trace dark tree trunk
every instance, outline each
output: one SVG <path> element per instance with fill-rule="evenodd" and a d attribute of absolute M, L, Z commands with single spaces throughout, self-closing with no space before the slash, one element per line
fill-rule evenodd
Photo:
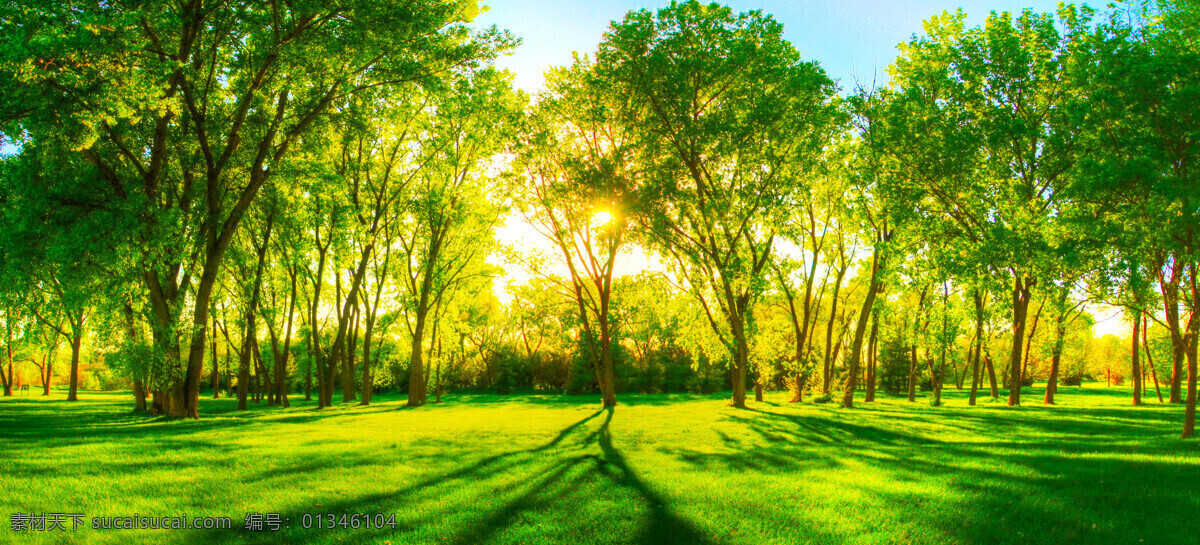
<path fill-rule="evenodd" d="M 365 406 L 370 405 L 373 391 L 373 379 L 371 373 L 371 358 L 372 338 L 375 321 L 372 310 L 366 315 L 363 343 L 362 374 L 361 378 L 362 382 L 360 405 Z"/>
<path fill-rule="evenodd" d="M 211 361 L 212 359 L 211 383 L 212 395 L 213 399 L 219 398 L 219 362 L 217 358 L 217 317 L 215 312 L 212 312 L 213 332 L 211 347 Z"/>
<path fill-rule="evenodd" d="M 1059 380 L 1061 357 L 1064 348 L 1066 331 L 1068 322 L 1068 315 L 1070 311 L 1066 306 L 1066 299 L 1068 295 L 1068 289 L 1064 288 L 1057 302 L 1057 316 L 1055 326 L 1055 339 L 1052 350 L 1051 368 L 1044 397 L 1044 404 L 1049 405 L 1055 404 L 1055 397 Z"/>
<path fill-rule="evenodd" d="M 994 400 L 999 398 L 999 389 L 994 365 L 987 351 L 985 350 L 984 355 L 986 367 L 990 384 L 990 390 L 991 396 Z"/>
<path fill-rule="evenodd" d="M 805 368 L 810 332 L 810 324 L 812 320 L 812 290 L 818 262 L 815 256 L 819 253 L 820 245 L 814 235 L 813 242 L 814 259 L 805 281 L 805 289 L 802 315 L 798 315 L 795 303 L 795 298 L 781 270 L 776 267 L 776 272 L 781 286 L 788 301 L 788 311 L 795 337 L 795 349 L 794 360 L 798 368 L 797 372 L 794 378 L 797 385 L 790 403 L 797 403 L 802 401 L 802 394 L 807 375 Z"/>
<path fill-rule="evenodd" d="M 425 312 L 418 310 L 416 322 L 413 332 L 409 372 L 409 394 L 406 406 L 413 407 L 419 407 L 427 403 L 425 383 L 425 373 L 422 359 L 424 338 Z"/>
<path fill-rule="evenodd" d="M 1163 398 L 1156 372 L 1156 368 L 1153 362 L 1152 355 L 1148 341 L 1148 327 L 1149 329 L 1148 314 L 1143 316 L 1142 338 L 1143 344 L 1143 348 L 1145 352 L 1147 360 L 1147 364 L 1151 371 L 1159 403 L 1163 403 Z"/>
<path fill-rule="evenodd" d="M 908 393 L 907 400 L 910 402 L 915 402 L 915 398 L 917 369 L 917 347 L 915 343 L 910 346 L 910 365 L 908 375 Z"/>
<path fill-rule="evenodd" d="M 1013 303 L 1013 332 L 1012 349 L 1010 355 L 1010 388 L 1008 402 L 1009 406 L 1020 406 L 1022 350 L 1025 337 L 1027 310 L 1030 302 L 1030 291 L 1036 283 L 1035 279 L 1014 274 Z"/>
<path fill-rule="evenodd" d="M 1183 432 L 1181 437 L 1185 439 L 1192 437 L 1195 433 L 1197 390 L 1197 373 L 1198 345 L 1200 345 L 1200 283 L 1197 279 L 1197 275 L 1200 275 L 1200 265 L 1192 262 L 1191 267 L 1190 283 L 1192 302 L 1191 306 L 1192 312 L 1188 323 L 1186 336 L 1187 340 L 1188 379 Z"/>
<path fill-rule="evenodd" d="M 350 317 L 351 321 L 350 332 L 342 368 L 342 398 L 343 403 L 348 403 L 357 401 L 355 393 L 355 386 L 353 374 L 355 362 L 355 354 L 358 335 L 360 328 L 359 324 L 361 316 L 360 306 L 356 296 Z"/>
<path fill-rule="evenodd" d="M 250 361 L 252 357 L 251 345 L 255 336 L 252 313 L 247 313 L 247 319 L 248 321 L 243 333 L 243 338 L 242 347 L 239 356 L 239 365 L 237 379 L 237 410 L 245 410 L 248 408 L 247 402 L 250 389 Z"/>
<path fill-rule="evenodd" d="M 823 361 L 822 388 L 822 394 L 829 394 L 831 390 L 831 386 L 833 366 L 833 360 L 837 357 L 832 351 L 834 346 L 833 339 L 833 333 L 836 321 L 838 304 L 838 296 L 848 265 L 838 270 L 833 291 L 829 319 L 826 330 L 826 340 L 825 353 Z"/>
<path fill-rule="evenodd" d="M 267 249 L 273 226 L 273 215 L 268 217 L 262 244 L 257 250 L 257 264 L 250 295 L 247 301 L 245 314 L 246 324 L 239 361 L 238 390 L 238 410 L 246 410 L 248 390 L 250 389 L 250 364 L 257 346 L 256 312 L 260 293 Z M 199 337 L 203 341 L 203 334 Z"/>
<path fill-rule="evenodd" d="M 79 376 L 79 364 L 82 335 L 82 319 L 80 319 L 79 328 L 74 331 L 71 340 L 71 351 L 72 349 L 69 390 L 67 401 L 78 401 L 77 392 Z"/>
<path fill-rule="evenodd" d="M 1165 322 L 1171 336 L 1172 346 L 1172 371 L 1169 388 L 1169 403 L 1183 403 L 1182 391 L 1183 365 L 1186 358 L 1187 342 L 1182 333 L 1179 308 L 1180 283 L 1183 271 L 1183 262 L 1175 257 L 1171 266 L 1172 275 L 1169 279 L 1163 272 L 1162 262 L 1156 266 L 1165 314 Z"/>
<path fill-rule="evenodd" d="M 52 371 L 54 360 L 53 353 L 50 353 L 48 358 L 45 361 L 45 379 L 43 382 L 43 395 L 47 397 L 50 393 L 50 386 L 53 375 Z M 11 366 L 10 368 L 10 375 L 11 373 Z"/>
<path fill-rule="evenodd" d="M 233 346 L 227 337 L 226 340 L 226 348 L 224 356 L 224 364 L 225 370 L 224 374 L 225 382 L 225 390 L 227 397 L 231 393 L 232 381 L 231 355 L 233 352 Z M 225 327 L 229 327 L 227 323 Z"/>
<path fill-rule="evenodd" d="M 865 402 L 875 402 L 877 358 L 878 326 L 879 326 L 878 311 L 872 311 L 872 324 L 870 336 L 868 344 L 868 365 L 867 370 Z"/>
<path fill-rule="evenodd" d="M 1133 328 L 1131 346 L 1131 369 L 1133 384 L 1133 391 L 1132 406 L 1138 406 L 1142 404 L 1142 384 L 1143 380 L 1139 354 L 1139 349 L 1141 333 L 1141 321 L 1140 309 L 1129 307 L 1133 317 Z"/>
<path fill-rule="evenodd" d="M 12 396 L 13 384 L 13 351 L 12 328 L 12 317 L 10 316 L 6 321 L 6 341 L 7 363 L 8 370 L 6 378 L 2 368 L 0 368 L 0 379 L 2 379 L 5 396 Z M 48 380 L 44 380 L 44 388 L 48 395 Z"/>
<path fill-rule="evenodd" d="M 292 338 L 293 322 L 297 299 L 297 282 L 298 272 L 293 264 L 289 269 L 289 304 L 288 316 L 285 328 L 285 338 L 282 348 L 274 345 L 275 359 L 275 375 L 276 397 L 277 403 L 286 408 L 290 406 L 286 385 L 288 361 L 290 357 L 290 345 Z"/>
<path fill-rule="evenodd" d="M 133 385 L 133 392 L 135 396 L 135 411 L 140 412 L 145 412 L 147 409 L 147 405 L 146 401 L 147 393 L 141 379 L 135 379 Z"/>
<path fill-rule="evenodd" d="M 881 288 L 879 277 L 880 271 L 883 265 L 878 249 L 873 251 L 872 270 L 870 282 L 865 299 L 859 313 L 849 354 L 848 372 L 842 402 L 842 408 L 852 408 L 857 385 L 863 342 L 869 320 L 873 312 L 876 297 Z M 885 235 L 883 242 L 890 238 Z"/>
<path fill-rule="evenodd" d="M 737 408 L 746 408 L 746 379 L 748 364 L 748 344 L 745 333 L 739 328 L 734 332 L 736 351 L 736 355 L 733 369 L 732 370 L 732 397 L 730 405 Z"/>
<path fill-rule="evenodd" d="M 977 287 L 973 294 L 973 298 L 975 305 L 975 343 L 971 365 L 972 365 L 972 383 L 970 391 L 968 404 L 972 406 L 976 405 L 978 391 L 978 387 L 981 381 L 980 370 L 980 361 L 983 339 L 983 334 L 985 302 L 982 294 Z"/>
<path fill-rule="evenodd" d="M 309 362 L 306 366 L 305 389 L 305 401 L 311 401 L 312 381 L 312 368 L 314 364 L 312 360 L 314 357 L 311 350 L 311 343 L 310 341 L 308 350 L 309 358 Z"/>
<path fill-rule="evenodd" d="M 1039 324 L 1040 317 L 1044 308 L 1045 298 L 1039 305 L 1028 333 L 1026 341 L 1021 373 L 1022 381 L 1029 379 L 1028 368 L 1030 360 L 1030 354 Z"/>

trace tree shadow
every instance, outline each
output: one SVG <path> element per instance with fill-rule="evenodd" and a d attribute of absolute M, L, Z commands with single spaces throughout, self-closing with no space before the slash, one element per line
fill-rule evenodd
<path fill-rule="evenodd" d="M 292 508 L 280 514 L 291 526 L 276 532 L 212 530 L 199 541 L 263 544 L 318 541 L 340 531 L 299 528 L 306 513 L 398 513 L 419 505 L 440 505 L 417 516 L 404 517 L 394 528 L 342 530 L 337 535 L 338 542 L 353 544 L 378 543 L 387 538 L 397 543 L 440 541 L 465 545 L 511 540 L 500 536 L 555 517 L 565 517 L 564 529 L 585 537 L 595 527 L 621 532 L 620 526 L 609 526 L 606 521 L 563 512 L 557 506 L 600 499 L 587 496 L 595 492 L 646 507 L 639 523 L 625 535 L 612 535 L 612 541 L 641 544 L 706 544 L 711 543 L 695 525 L 676 513 L 667 499 L 644 481 L 614 444 L 611 424 L 615 411 L 611 408 L 593 412 L 574 422 L 538 446 L 489 455 L 445 473 L 438 473 L 403 486 L 311 507 Z M 466 524 L 432 535 L 438 523 L 462 509 L 471 509 L 480 498 L 455 495 L 467 489 L 476 494 L 487 492 L 489 482 L 513 473 L 530 476 L 517 486 L 491 490 L 505 499 L 500 506 L 468 518 Z M 589 425 L 603 413 L 605 417 L 598 427 Z M 615 520 L 628 513 L 602 513 Z M 350 464 L 362 463 L 363 459 L 351 459 Z"/>

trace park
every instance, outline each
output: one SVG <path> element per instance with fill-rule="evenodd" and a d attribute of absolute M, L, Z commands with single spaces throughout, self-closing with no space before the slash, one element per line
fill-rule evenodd
<path fill-rule="evenodd" d="M 1200 528 L 1194 484 L 1200 481 L 1200 452 L 1173 433 L 1181 412 L 1171 405 L 1135 408 L 1126 403 L 1128 390 L 1100 385 L 1063 389 L 1061 406 L 1009 409 L 1002 401 L 971 408 L 956 390 L 941 408 L 894 398 L 849 411 L 825 404 L 789 404 L 781 392 L 745 411 L 728 408 L 719 395 L 630 395 L 614 408 L 602 409 L 592 399 L 559 395 L 463 395 L 417 409 L 403 409 L 403 398 L 380 397 L 369 407 L 345 406 L 318 413 L 313 402 L 238 413 L 235 399 L 212 403 L 211 415 L 201 420 L 152 421 L 129 413 L 125 394 L 85 393 L 79 404 L 64 408 L 61 394 L 50 400 L 6 399 L 0 409 L 5 512 L 80 512 L 93 517 L 141 514 L 234 516 L 232 530 L 78 530 L 78 543 L 639 543 L 1188 543 Z M 302 528 L 303 516 L 396 514 L 394 528 Z M 246 531 L 245 513 L 278 514 L 288 528 Z M 11 543 L 58 543 L 62 536 L 33 533 Z"/>
<path fill-rule="evenodd" d="M 0 543 L 611 544 L 1192 544 L 1200 539 L 1200 446 L 1196 434 L 1200 275 L 1200 8 L 1194 0 L 1136 0 L 1102 6 L 1035 0 L 940 0 L 923 7 L 879 2 L 512 0 L 125 0 L 0 4 L 0 512 Z"/>

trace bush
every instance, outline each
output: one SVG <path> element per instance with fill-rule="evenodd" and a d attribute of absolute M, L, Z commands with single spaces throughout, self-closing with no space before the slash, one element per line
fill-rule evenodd
<path fill-rule="evenodd" d="M 1064 377 L 1061 382 L 1062 385 L 1067 386 L 1081 386 L 1083 379 L 1083 375 L 1077 375 L 1079 376 Z"/>
<path fill-rule="evenodd" d="M 533 379 L 532 366 L 530 360 L 520 354 L 511 346 L 503 345 L 492 355 L 492 361 L 489 367 L 493 368 L 496 378 L 492 385 L 492 389 L 497 393 L 504 395 L 510 394 L 513 390 L 527 390 L 533 388 Z"/>
<path fill-rule="evenodd" d="M 907 392 L 910 357 L 908 349 L 896 340 L 890 339 L 882 341 L 878 354 L 876 374 L 877 388 L 892 396 L 897 396 Z"/>
<path fill-rule="evenodd" d="M 831 394 L 822 394 L 812 398 L 811 402 L 815 404 L 826 404 L 831 403 L 833 399 Z"/>

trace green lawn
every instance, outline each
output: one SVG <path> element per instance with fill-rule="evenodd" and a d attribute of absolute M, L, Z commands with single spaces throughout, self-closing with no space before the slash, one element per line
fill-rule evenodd
<path fill-rule="evenodd" d="M 890 398 L 848 411 L 828 405 L 789 405 L 780 391 L 748 410 L 726 408 L 723 396 L 625 395 L 614 411 L 599 411 L 592 397 L 449 395 L 446 403 L 413 410 L 402 408 L 402 399 L 383 397 L 371 408 L 348 406 L 321 411 L 302 401 L 287 410 L 258 406 L 239 414 L 232 400 L 205 400 L 200 421 L 168 421 L 130 414 L 131 397 L 117 393 L 84 393 L 79 403 L 35 396 L 0 399 L 0 543 L 634 543 L 761 544 L 836 543 L 1193 544 L 1200 541 L 1200 444 L 1178 440 L 1181 406 L 1129 407 L 1128 388 L 1064 388 L 1057 407 L 1042 407 L 1040 387 L 1027 392 L 1025 408 L 1009 409 L 999 402 L 968 408 L 963 393 L 947 389 L 948 406 L 937 408 Z M 10 513 L 83 513 L 86 526 L 93 516 L 231 516 L 234 530 L 81 530 L 52 533 L 11 533 Z M 304 513 L 395 513 L 395 529 L 301 529 Z M 276 532 L 244 532 L 245 513 L 279 513 L 290 527 Z"/>

